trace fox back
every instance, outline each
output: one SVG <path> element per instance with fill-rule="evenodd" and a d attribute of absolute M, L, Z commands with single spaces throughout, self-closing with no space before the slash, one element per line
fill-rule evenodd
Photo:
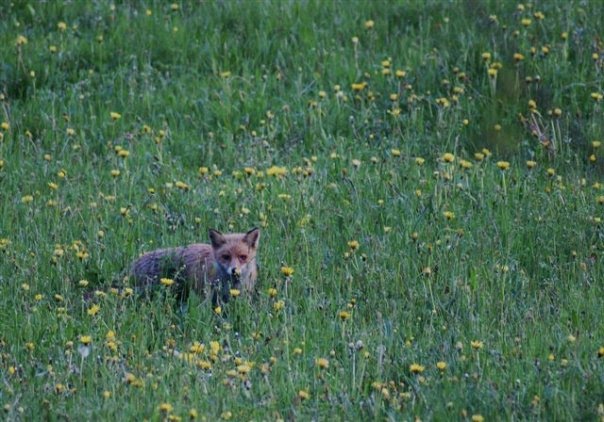
<path fill-rule="evenodd" d="M 260 233 L 259 229 L 255 228 L 245 233 L 223 234 L 214 229 L 209 230 L 210 244 L 192 244 L 187 246 L 155 250 L 147 253 L 138 258 L 132 265 L 130 272 L 137 287 L 147 291 L 154 286 L 159 285 L 162 278 L 169 278 L 175 280 L 177 293 L 181 300 L 185 300 L 191 289 L 201 296 L 205 296 L 210 290 L 213 294 L 212 299 L 215 304 L 218 300 L 218 294 L 226 303 L 231 288 L 250 292 L 254 290 L 257 277 L 256 255 Z"/>

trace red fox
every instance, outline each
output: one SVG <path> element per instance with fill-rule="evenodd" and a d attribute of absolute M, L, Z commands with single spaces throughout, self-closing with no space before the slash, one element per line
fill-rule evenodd
<path fill-rule="evenodd" d="M 132 265 L 130 273 L 134 280 L 137 287 L 147 290 L 154 286 L 159 285 L 162 278 L 168 278 L 175 281 L 177 293 L 181 301 L 186 300 L 190 289 L 203 297 L 209 289 L 213 293 L 212 300 L 216 306 L 219 293 L 224 302 L 228 301 L 230 289 L 240 289 L 244 292 L 253 292 L 257 277 L 256 255 L 260 233 L 257 227 L 245 233 L 223 234 L 216 230 L 210 229 L 209 234 L 211 244 L 192 244 L 187 246 L 155 250 L 147 253 L 138 258 Z"/>

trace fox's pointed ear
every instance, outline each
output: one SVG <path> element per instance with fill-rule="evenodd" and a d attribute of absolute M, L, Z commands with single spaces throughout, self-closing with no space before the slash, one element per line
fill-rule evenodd
<path fill-rule="evenodd" d="M 245 235 L 243 239 L 245 243 L 249 245 L 252 249 L 257 247 L 260 235 L 260 230 L 257 228 L 253 228 L 252 230 L 248 231 Z"/>
<path fill-rule="evenodd" d="M 222 233 L 216 230 L 210 228 L 209 232 L 209 236 L 213 248 L 216 249 L 220 247 L 226 243 L 226 239 Z"/>

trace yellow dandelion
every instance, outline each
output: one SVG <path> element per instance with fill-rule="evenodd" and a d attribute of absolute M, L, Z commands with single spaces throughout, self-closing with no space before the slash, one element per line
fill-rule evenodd
<path fill-rule="evenodd" d="M 111 111 L 113 112 L 110 112 L 110 116 L 113 121 L 117 121 L 118 120 L 122 117 L 120 113 L 115 112 Z"/>
<path fill-rule="evenodd" d="M 472 168 L 473 164 L 469 161 L 465 160 L 460 160 L 459 164 L 461 168 L 465 169 L 469 169 Z"/>
<path fill-rule="evenodd" d="M 453 162 L 455 159 L 455 155 L 451 153 L 445 153 L 441 158 L 443 162 L 449 163 Z"/>
<path fill-rule="evenodd" d="M 409 367 L 409 371 L 414 374 L 418 374 L 422 373 L 425 369 L 426 368 L 422 365 L 417 363 L 412 363 Z"/>
<path fill-rule="evenodd" d="M 278 312 L 285 308 L 285 303 L 283 300 L 279 300 L 273 304 L 273 307 L 274 311 Z"/>
<path fill-rule="evenodd" d="M 163 413 L 169 413 L 173 411 L 173 407 L 170 403 L 164 402 L 165 403 L 162 403 L 158 406 L 158 410 Z"/>
<path fill-rule="evenodd" d="M 310 393 L 306 390 L 301 390 L 298 392 L 298 396 L 302 401 L 307 400 L 310 398 Z"/>
<path fill-rule="evenodd" d="M 27 44 L 28 42 L 28 38 L 22 35 L 18 35 L 15 41 L 15 45 L 18 47 L 20 47 Z"/>
<path fill-rule="evenodd" d="M 351 313 L 347 311 L 343 310 L 344 311 L 340 311 L 338 315 L 341 320 L 344 321 L 348 320 L 351 316 Z"/>
<path fill-rule="evenodd" d="M 85 346 L 89 345 L 92 341 L 92 337 L 89 335 L 81 335 L 79 339 L 81 343 Z"/>
<path fill-rule="evenodd" d="M 160 284 L 166 287 L 172 286 L 175 282 L 173 279 L 169 278 L 161 278 L 160 280 Z"/>
<path fill-rule="evenodd" d="M 267 176 L 281 177 L 285 176 L 287 173 L 287 168 L 273 165 L 273 166 L 267 169 L 266 172 Z"/>
<path fill-rule="evenodd" d="M 482 349 L 484 345 L 482 341 L 477 340 L 473 340 L 472 342 L 471 340 L 471 347 L 476 350 Z"/>
<path fill-rule="evenodd" d="M 436 366 L 438 370 L 443 371 L 447 368 L 447 363 L 443 361 L 438 361 L 440 362 L 437 362 Z"/>
<path fill-rule="evenodd" d="M 91 316 L 93 316 L 97 315 L 101 308 L 98 304 L 94 304 L 87 310 L 87 314 Z"/>
<path fill-rule="evenodd" d="M 375 24 L 376 23 L 372 20 L 366 20 L 364 23 L 364 25 L 365 29 L 370 30 L 374 28 Z"/>
<path fill-rule="evenodd" d="M 281 272 L 284 276 L 289 277 L 293 275 L 294 273 L 294 269 L 291 267 L 287 266 L 283 266 L 282 268 L 281 266 Z"/>
<path fill-rule="evenodd" d="M 508 170 L 510 166 L 510 163 L 506 161 L 499 161 L 496 163 L 498 168 L 503 171 Z"/>
<path fill-rule="evenodd" d="M 329 360 L 325 358 L 318 358 L 316 359 L 315 360 L 315 364 L 318 368 L 322 369 L 326 369 L 329 368 Z"/>

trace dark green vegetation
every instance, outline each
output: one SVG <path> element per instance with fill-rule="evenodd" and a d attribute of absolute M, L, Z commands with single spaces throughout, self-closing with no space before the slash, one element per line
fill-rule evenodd
<path fill-rule="evenodd" d="M 520 5 L 498 1 L 416 2 L 240 1 L 192 2 L 4 2 L 0 8 L 0 205 L 0 397 L 5 419 L 146 419 L 183 418 L 250 420 L 293 419 L 497 419 L 596 420 L 604 417 L 604 267 L 604 194 L 602 185 L 604 10 L 599 2 L 551 1 Z M 207 228 L 241 231 L 261 226 L 259 295 L 253 300 L 240 296 L 221 309 L 213 309 L 209 299 L 192 296 L 183 314 L 170 294 L 140 301 L 122 280 L 129 263 L 145 250 L 207 240 Z"/>

